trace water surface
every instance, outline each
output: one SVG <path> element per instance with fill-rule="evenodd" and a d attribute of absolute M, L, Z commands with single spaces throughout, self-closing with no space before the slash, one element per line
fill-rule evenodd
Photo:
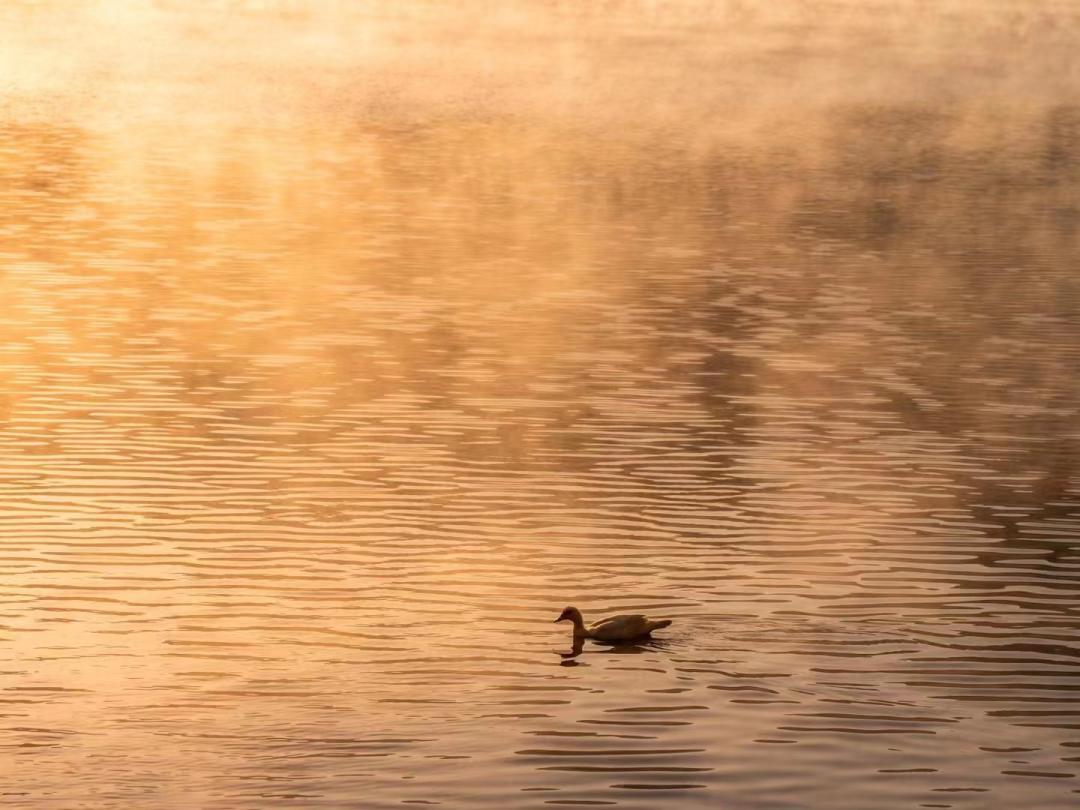
<path fill-rule="evenodd" d="M 1071 3 L 859 2 L 621 2 L 187 3 L 7 3 L 0 13 L 0 721 L 5 808 L 491 807 L 766 808 L 1075 807 L 1080 789 L 1080 240 L 1080 13 Z M 569 603 L 591 616 L 639 610 L 676 619 L 652 644 L 569 653 L 567 628 L 550 622 Z"/>

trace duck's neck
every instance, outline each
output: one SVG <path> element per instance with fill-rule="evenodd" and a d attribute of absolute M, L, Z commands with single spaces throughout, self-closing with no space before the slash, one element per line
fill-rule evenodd
<path fill-rule="evenodd" d="M 587 633 L 583 619 L 580 615 L 572 617 L 573 627 L 573 633 L 575 638 L 583 638 L 587 637 Z"/>

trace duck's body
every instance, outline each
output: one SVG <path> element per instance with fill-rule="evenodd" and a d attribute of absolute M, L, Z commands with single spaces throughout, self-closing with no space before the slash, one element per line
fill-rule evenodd
<path fill-rule="evenodd" d="M 668 619 L 652 619 L 640 614 L 625 614 L 608 617 L 586 627 L 581 613 L 577 608 L 567 607 L 555 622 L 570 621 L 574 624 L 574 639 L 590 638 L 598 641 L 611 642 L 629 641 L 644 638 L 650 635 L 652 631 L 669 626 L 672 622 Z"/>

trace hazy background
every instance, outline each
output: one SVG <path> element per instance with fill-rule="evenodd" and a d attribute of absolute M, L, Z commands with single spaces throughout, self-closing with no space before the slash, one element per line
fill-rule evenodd
<path fill-rule="evenodd" d="M 1071 3 L 921 2 L 129 2 L 5 2 L 0 20 L 0 732 L 5 800 L 14 807 L 395 807 L 407 802 L 494 808 L 589 804 L 641 807 L 1071 807 L 1076 802 L 1080 372 L 1080 10 Z M 656 644 L 565 659 L 566 629 L 549 623 L 568 602 L 592 615 L 637 609 L 677 619 Z"/>

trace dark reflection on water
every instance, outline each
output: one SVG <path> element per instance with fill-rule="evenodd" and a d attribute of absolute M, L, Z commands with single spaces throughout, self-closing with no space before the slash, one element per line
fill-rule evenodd
<path fill-rule="evenodd" d="M 0 685 L 5 807 L 386 807 L 419 802 L 454 807 L 1073 807 L 1080 736 L 1079 278 L 1080 106 L 1074 103 L 1076 10 L 996 2 L 976 10 L 950 2 L 914 21 L 908 4 L 614 3 L 591 9 L 522 2 L 417 4 L 393 11 L 370 4 L 230 3 L 199 13 L 175 4 L 10 4 L 0 16 L 18 27 L 0 110 Z M 648 644 L 575 647 L 553 613 L 571 602 L 593 617 L 630 609 L 676 619 Z"/>

